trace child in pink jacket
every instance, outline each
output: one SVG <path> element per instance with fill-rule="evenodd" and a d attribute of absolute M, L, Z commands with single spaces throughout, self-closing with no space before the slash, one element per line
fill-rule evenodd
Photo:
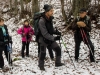
<path fill-rule="evenodd" d="M 24 55 L 25 47 L 26 49 L 26 57 L 29 57 L 29 45 L 32 38 L 32 35 L 34 35 L 34 32 L 32 28 L 29 24 L 29 22 L 30 21 L 26 20 L 25 19 L 23 27 L 19 29 L 18 29 L 17 33 L 21 35 L 22 37 L 22 49 L 21 54 L 23 59 L 25 57 Z"/>

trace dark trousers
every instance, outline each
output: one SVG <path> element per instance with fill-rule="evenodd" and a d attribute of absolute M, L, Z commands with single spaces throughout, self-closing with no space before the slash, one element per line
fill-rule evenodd
<path fill-rule="evenodd" d="M 41 43 L 37 42 L 38 46 L 38 58 L 40 54 L 40 44 Z"/>
<path fill-rule="evenodd" d="M 52 48 L 51 48 L 49 44 L 47 47 L 49 54 L 50 58 L 53 59 L 54 57 Z M 38 57 L 40 53 L 40 43 L 38 43 Z"/>
<path fill-rule="evenodd" d="M 93 61 L 94 59 L 94 47 L 89 37 L 90 36 L 87 36 L 88 42 L 87 41 L 85 38 L 84 42 L 82 37 L 75 37 L 75 58 L 78 59 L 79 55 L 79 53 L 80 45 L 82 41 L 88 46 L 90 53 L 90 60 Z"/>
<path fill-rule="evenodd" d="M 21 52 L 23 58 L 24 56 L 24 52 L 26 47 L 26 56 L 29 56 L 29 46 L 30 42 L 24 42 L 23 40 L 22 45 L 22 51 Z"/>
<path fill-rule="evenodd" d="M 12 61 L 10 53 L 7 51 L 7 46 L 5 46 L 4 52 L 7 60 L 8 62 L 8 63 L 12 65 Z M 4 66 L 4 59 L 2 55 L 3 54 L 3 50 L 0 50 L 0 68 L 3 68 Z"/>
<path fill-rule="evenodd" d="M 39 63 L 39 67 L 44 67 L 44 61 L 46 54 L 46 49 L 48 45 L 49 47 L 49 45 L 41 43 L 40 44 L 40 50 Z M 50 48 L 54 50 L 56 55 L 56 58 L 55 63 L 61 63 L 61 50 L 59 46 L 56 42 L 53 42 L 50 46 Z"/>

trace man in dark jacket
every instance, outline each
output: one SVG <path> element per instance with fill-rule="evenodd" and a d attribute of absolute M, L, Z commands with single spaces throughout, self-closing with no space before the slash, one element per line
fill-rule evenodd
<path fill-rule="evenodd" d="M 58 67 L 63 65 L 65 64 L 61 63 L 61 49 L 57 43 L 56 44 L 55 40 L 60 40 L 60 36 L 54 37 L 53 34 L 61 35 L 61 33 L 57 31 L 57 32 L 54 30 L 53 25 L 52 18 L 53 20 L 52 14 L 53 16 L 53 7 L 50 5 L 47 4 L 43 6 L 45 7 L 43 8 L 45 11 L 39 21 L 39 27 L 41 34 L 39 38 L 40 46 L 40 51 L 39 62 L 39 66 L 40 70 L 45 70 L 44 65 L 44 60 L 46 53 L 46 47 L 49 45 L 56 53 L 55 66 Z"/>
<path fill-rule="evenodd" d="M 12 62 L 10 55 L 8 52 L 7 48 L 7 44 L 8 44 L 10 39 L 9 38 L 8 30 L 6 25 L 4 25 L 4 21 L 1 17 L 0 20 L 0 68 L 2 68 L 3 70 L 4 66 L 4 60 L 2 54 L 3 54 L 3 50 L 6 56 L 7 60 L 11 60 L 11 61 L 8 61 L 11 66 L 12 64 Z"/>
<path fill-rule="evenodd" d="M 80 44 L 82 41 L 87 45 L 90 51 L 90 61 L 93 62 L 95 61 L 94 56 L 94 47 L 90 39 L 90 37 L 89 33 L 91 30 L 91 21 L 89 17 L 88 18 L 86 10 L 87 9 L 83 8 L 81 9 L 80 9 L 79 13 L 79 17 L 76 18 L 72 27 L 72 29 L 76 32 L 74 33 L 75 47 L 75 60 L 78 61 L 79 54 Z M 85 33 L 86 37 L 85 38 L 84 33 L 80 32 L 83 30 Z M 87 37 L 87 41 L 86 39 Z M 85 39 L 85 40 L 84 41 L 84 39 Z"/>

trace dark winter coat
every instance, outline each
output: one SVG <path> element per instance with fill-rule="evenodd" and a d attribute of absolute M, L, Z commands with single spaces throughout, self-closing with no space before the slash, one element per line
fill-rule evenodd
<path fill-rule="evenodd" d="M 53 27 L 53 21 L 52 23 L 53 18 L 52 16 L 49 20 L 45 15 L 45 13 L 43 13 L 43 14 L 39 21 L 39 27 L 41 34 L 41 35 L 39 39 L 40 42 L 44 42 L 43 41 L 48 44 L 54 41 L 54 36 L 52 35 L 57 33 L 56 32 Z"/>
<path fill-rule="evenodd" d="M 7 34 L 6 38 L 3 34 L 2 28 L 0 28 L 0 51 L 3 50 L 4 50 L 5 44 L 4 39 L 7 38 L 8 40 L 9 37 L 8 30 L 6 25 L 4 25 L 5 31 L 6 29 L 6 36 Z"/>
<path fill-rule="evenodd" d="M 82 38 L 81 34 L 80 29 L 77 24 L 78 21 L 83 21 L 86 25 L 86 27 L 83 27 L 84 30 L 87 36 L 89 36 L 89 32 L 91 31 L 91 22 L 90 17 L 87 21 L 88 16 L 83 17 L 85 18 L 79 18 L 79 20 L 76 18 L 74 21 L 73 26 L 72 24 L 72 28 L 75 32 L 74 35 L 75 39 L 79 39 Z"/>

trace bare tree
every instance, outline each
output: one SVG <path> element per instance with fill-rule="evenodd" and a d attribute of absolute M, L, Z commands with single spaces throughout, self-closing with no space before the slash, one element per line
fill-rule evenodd
<path fill-rule="evenodd" d="M 100 0 L 98 0 L 98 13 L 100 13 Z"/>
<path fill-rule="evenodd" d="M 10 0 L 10 15 L 12 18 L 12 0 Z"/>
<path fill-rule="evenodd" d="M 20 0 L 21 8 L 20 18 L 23 18 L 23 14 L 24 8 L 24 4 L 23 0 Z"/>
<path fill-rule="evenodd" d="M 39 5 L 37 4 L 39 4 L 38 1 L 39 0 L 32 0 L 32 15 L 33 17 L 34 13 L 39 12 Z"/>
<path fill-rule="evenodd" d="M 65 22 L 66 26 L 67 24 L 67 16 L 64 9 L 64 0 L 60 0 L 61 2 L 61 7 L 63 18 Z"/>
<path fill-rule="evenodd" d="M 77 16 L 77 14 L 79 10 L 79 9 L 85 7 L 83 8 L 88 8 L 89 6 L 89 2 L 90 4 L 91 0 L 73 0 L 73 5 L 72 9 L 74 17 L 75 16 Z"/>
<path fill-rule="evenodd" d="M 17 11 L 18 13 L 17 8 L 17 0 L 15 0 L 14 5 L 15 3 L 14 7 L 15 5 L 14 9 L 15 8 L 14 14 L 17 15 Z"/>

